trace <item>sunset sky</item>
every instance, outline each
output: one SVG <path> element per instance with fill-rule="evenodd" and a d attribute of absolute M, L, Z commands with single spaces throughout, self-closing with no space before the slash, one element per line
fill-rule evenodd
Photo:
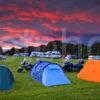
<path fill-rule="evenodd" d="M 0 46 L 2 46 L 4 48 L 10 48 L 14 46 L 15 47 L 21 47 L 30 45 L 37 46 L 42 44 L 46 44 L 50 41 L 55 40 L 62 40 L 67 42 L 68 39 L 73 36 L 78 37 L 84 42 L 88 41 L 93 38 L 96 37 L 100 38 L 100 0 L 0 0 Z"/>

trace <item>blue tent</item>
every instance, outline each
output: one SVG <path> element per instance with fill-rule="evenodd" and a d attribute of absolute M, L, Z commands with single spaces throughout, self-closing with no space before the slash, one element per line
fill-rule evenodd
<path fill-rule="evenodd" d="M 14 79 L 12 74 L 10 70 L 4 65 L 0 65 L 0 91 L 7 90 L 11 89 L 14 82 Z"/>
<path fill-rule="evenodd" d="M 62 84 L 70 84 L 70 82 L 66 76 L 64 74 L 61 67 L 60 66 L 60 65 L 48 62 L 49 61 L 39 61 L 35 64 L 34 65 L 32 69 L 31 74 L 32 79 L 37 81 L 41 83 L 45 86 L 59 85 Z"/>

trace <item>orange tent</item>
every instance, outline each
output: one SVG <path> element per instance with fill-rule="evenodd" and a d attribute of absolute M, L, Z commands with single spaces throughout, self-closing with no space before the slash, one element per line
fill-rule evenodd
<path fill-rule="evenodd" d="M 100 82 L 100 60 L 88 60 L 85 64 L 83 68 L 78 74 L 78 76 L 77 74 L 78 78 L 85 80 L 97 82 Z"/>

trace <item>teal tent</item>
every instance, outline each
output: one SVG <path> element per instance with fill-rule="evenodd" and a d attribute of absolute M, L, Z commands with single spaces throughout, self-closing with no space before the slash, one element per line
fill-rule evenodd
<path fill-rule="evenodd" d="M 12 74 L 10 70 L 4 65 L 0 65 L 0 91 L 6 90 L 10 90 L 11 89 L 14 82 L 14 79 Z"/>
<path fill-rule="evenodd" d="M 46 61 L 38 61 L 38 62 L 34 64 L 32 69 L 31 74 L 32 79 L 37 81 L 41 83 L 45 86 L 62 85 L 60 84 L 70 84 L 70 82 L 68 78 L 66 77 L 68 76 L 65 76 L 63 71 L 60 65 L 56 64 Z"/>

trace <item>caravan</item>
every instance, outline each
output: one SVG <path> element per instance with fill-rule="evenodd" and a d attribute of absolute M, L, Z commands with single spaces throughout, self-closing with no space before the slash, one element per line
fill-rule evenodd
<path fill-rule="evenodd" d="M 37 57 L 50 58 L 61 58 L 61 53 L 58 51 L 49 51 L 45 52 L 31 52 L 30 57 Z"/>
<path fill-rule="evenodd" d="M 31 52 L 30 57 L 39 57 L 41 54 L 41 52 L 37 52 L 33 51 L 35 52 Z"/>
<path fill-rule="evenodd" d="M 92 55 L 87 58 L 89 59 L 100 60 L 100 56 L 99 56 Z"/>
<path fill-rule="evenodd" d="M 61 58 L 61 53 L 58 51 L 47 51 L 46 53 L 48 58 Z"/>

